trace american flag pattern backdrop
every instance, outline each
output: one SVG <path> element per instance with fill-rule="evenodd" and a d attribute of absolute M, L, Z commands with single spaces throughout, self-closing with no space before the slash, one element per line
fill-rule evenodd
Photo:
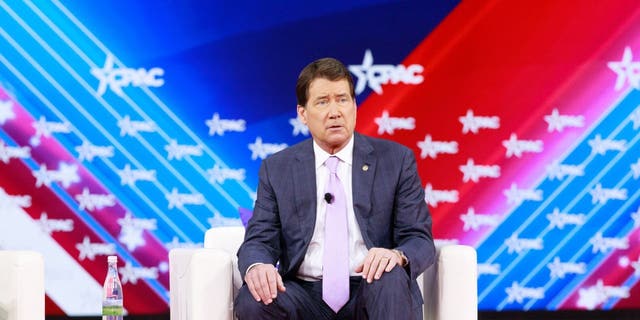
<path fill-rule="evenodd" d="M 331 55 L 347 64 L 356 84 L 359 132 L 398 141 L 414 149 L 432 217 L 436 242 L 470 244 L 478 250 L 479 306 L 481 310 L 579 309 L 640 308 L 640 233 L 640 5 L 635 1 L 399 1 L 326 1 L 321 4 L 186 2 L 157 1 L 152 3 L 44 1 L 0 1 L 0 249 L 34 249 L 45 255 L 47 314 L 98 315 L 107 255 L 118 254 L 127 310 L 131 315 L 167 312 L 169 294 L 168 251 L 176 247 L 201 247 L 205 230 L 213 226 L 242 224 L 252 209 L 260 160 L 310 136 L 307 128 L 296 118 L 294 88 L 297 74 L 310 60 Z"/>

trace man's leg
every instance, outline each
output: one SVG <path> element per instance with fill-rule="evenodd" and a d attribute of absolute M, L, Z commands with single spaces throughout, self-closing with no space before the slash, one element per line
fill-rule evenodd
<path fill-rule="evenodd" d="M 356 302 L 354 313 L 355 319 L 415 319 L 417 315 L 410 288 L 410 279 L 407 273 L 403 268 L 395 267 L 392 271 L 383 273 L 382 277 L 378 280 L 368 283 L 364 279 L 361 283 L 357 293 Z"/>
<path fill-rule="evenodd" d="M 242 286 L 234 303 L 234 311 L 238 320 L 249 319 L 330 319 L 332 315 L 324 304 L 322 300 L 317 301 L 312 293 L 308 291 L 309 286 L 300 284 L 304 282 L 289 280 L 284 280 L 286 292 L 278 292 L 278 296 L 271 304 L 267 305 L 261 302 L 257 302 L 250 293 L 246 285 Z"/>

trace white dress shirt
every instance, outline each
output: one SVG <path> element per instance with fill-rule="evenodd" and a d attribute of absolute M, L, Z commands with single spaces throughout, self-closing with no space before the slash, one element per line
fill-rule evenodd
<path fill-rule="evenodd" d="M 303 261 L 298 271 L 297 276 L 304 280 L 313 281 L 322 279 L 322 267 L 324 244 L 324 232 L 326 208 L 326 203 L 324 199 L 325 189 L 328 182 L 329 174 L 329 169 L 323 164 L 331 155 L 318 146 L 314 140 L 313 144 L 315 159 L 317 197 L 316 220 L 315 226 L 311 240 Z M 340 160 L 337 170 L 337 174 L 345 190 L 347 209 L 348 230 L 349 260 L 350 276 L 362 275 L 355 272 L 356 267 L 364 261 L 368 251 L 364 242 L 353 208 L 352 176 L 354 136 L 353 135 L 347 145 L 341 150 L 335 154 Z"/>

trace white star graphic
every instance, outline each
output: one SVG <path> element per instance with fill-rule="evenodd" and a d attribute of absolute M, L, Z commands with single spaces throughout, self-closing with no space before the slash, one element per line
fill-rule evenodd
<path fill-rule="evenodd" d="M 129 251 L 133 251 L 138 247 L 144 245 L 146 243 L 143 237 L 143 229 L 137 226 L 130 212 L 126 212 L 125 217 L 117 220 L 117 224 L 121 225 L 121 231 L 118 239 L 124 244 L 126 245 Z"/>
<path fill-rule="evenodd" d="M 35 187 L 39 187 L 43 185 L 48 186 L 50 186 L 52 180 L 47 168 L 46 164 L 42 164 L 38 170 L 32 171 L 32 173 L 36 179 Z"/>
<path fill-rule="evenodd" d="M 380 117 L 375 117 L 374 122 L 379 126 L 378 131 L 378 135 L 383 135 L 381 134 L 387 133 L 393 136 L 394 130 L 390 116 L 389 118 L 389 112 L 385 110 Z"/>
<path fill-rule="evenodd" d="M 85 235 L 82 242 L 76 244 L 76 248 L 78 249 L 79 253 L 78 259 L 81 261 L 85 259 L 86 258 L 93 261 L 95 257 L 95 253 L 92 249 L 89 237 Z"/>
<path fill-rule="evenodd" d="M 469 158 L 466 164 L 464 165 L 459 166 L 459 168 L 463 173 L 463 182 L 473 181 L 474 182 L 478 182 L 479 178 L 479 175 L 475 167 L 475 164 L 473 159 Z"/>
<path fill-rule="evenodd" d="M 9 120 L 15 119 L 15 114 L 13 110 L 13 102 L 10 100 L 3 100 L 5 101 L 0 101 L 0 125 L 3 125 Z"/>
<path fill-rule="evenodd" d="M 33 122 L 32 125 L 35 129 L 36 131 L 35 135 L 36 137 L 40 137 L 44 136 L 45 137 L 49 137 L 51 133 L 47 124 L 46 118 L 44 116 L 40 116 L 38 121 Z"/>
<path fill-rule="evenodd" d="M 252 157 L 251 155 L 252 160 L 256 160 L 258 158 L 264 159 L 267 155 L 264 146 L 263 148 L 262 138 L 260 137 L 256 137 L 256 139 L 254 143 L 249 144 L 249 148 L 252 152 Z"/>
<path fill-rule="evenodd" d="M 68 188 L 72 183 L 80 182 L 80 178 L 78 174 L 78 169 L 77 165 L 73 164 L 70 165 L 65 163 L 60 163 L 60 166 L 58 170 L 59 174 L 59 181 L 64 188 Z"/>
<path fill-rule="evenodd" d="M 382 89 L 378 83 L 373 81 L 368 81 L 368 71 L 373 65 L 373 56 L 371 50 L 367 49 L 364 56 L 361 66 L 353 65 L 349 66 L 349 70 L 358 78 L 355 89 L 356 94 L 359 94 L 364 91 L 366 84 L 369 83 L 369 87 L 375 92 L 382 95 Z"/>
<path fill-rule="evenodd" d="M 211 119 L 205 121 L 205 123 L 209 128 L 209 133 L 208 131 L 209 136 L 214 136 L 212 135 L 217 134 L 221 136 L 224 135 L 224 130 L 220 122 L 220 118 L 218 113 L 214 113 Z"/>
<path fill-rule="evenodd" d="M 132 186 L 135 184 L 136 180 L 131 169 L 130 164 L 126 164 L 124 168 L 122 170 L 118 170 L 117 174 L 120 178 L 121 182 L 121 185 L 127 185 Z"/>
<path fill-rule="evenodd" d="M 464 214 L 460 216 L 460 218 L 464 223 L 463 229 L 464 231 L 468 231 L 469 229 L 476 230 L 478 229 L 478 220 L 477 222 L 475 211 L 473 207 L 469 207 L 467 212 Z"/>
<path fill-rule="evenodd" d="M 631 86 L 636 89 L 640 89 L 640 80 L 638 72 L 640 71 L 640 62 L 633 62 L 633 54 L 631 48 L 628 46 L 626 46 L 621 61 L 617 62 L 616 61 L 608 62 L 608 67 L 616 73 L 617 77 L 614 89 L 617 91 L 621 89 L 627 80 Z"/>
<path fill-rule="evenodd" d="M 430 135 L 426 135 L 423 141 L 418 141 L 417 145 L 421 150 L 420 158 L 424 159 L 428 156 L 433 159 L 437 159 L 438 151 Z"/>
<path fill-rule="evenodd" d="M 459 117 L 459 120 L 463 125 L 462 133 L 465 134 L 469 132 L 476 134 L 478 133 L 478 126 L 475 120 L 473 110 L 469 109 L 466 114 L 467 115 Z"/>
<path fill-rule="evenodd" d="M 562 117 L 561 117 L 557 108 L 554 108 L 551 114 L 552 115 L 546 115 L 545 114 L 544 119 L 548 124 L 547 132 L 551 132 L 556 131 L 561 132 L 564 130 L 564 126 L 562 121 Z"/>
<path fill-rule="evenodd" d="M 296 135 L 301 134 L 308 137 L 309 133 L 309 128 L 303 123 L 299 117 L 295 117 L 297 118 L 293 118 L 289 119 L 289 124 L 293 125 L 293 130 L 292 135 L 294 136 L 298 136 Z"/>

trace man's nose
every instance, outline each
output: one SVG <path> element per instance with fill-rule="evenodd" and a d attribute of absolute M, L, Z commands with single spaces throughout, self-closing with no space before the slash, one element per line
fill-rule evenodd
<path fill-rule="evenodd" d="M 332 118 L 336 118 L 341 116 L 339 109 L 339 106 L 336 100 L 331 100 L 329 107 L 329 116 Z"/>

